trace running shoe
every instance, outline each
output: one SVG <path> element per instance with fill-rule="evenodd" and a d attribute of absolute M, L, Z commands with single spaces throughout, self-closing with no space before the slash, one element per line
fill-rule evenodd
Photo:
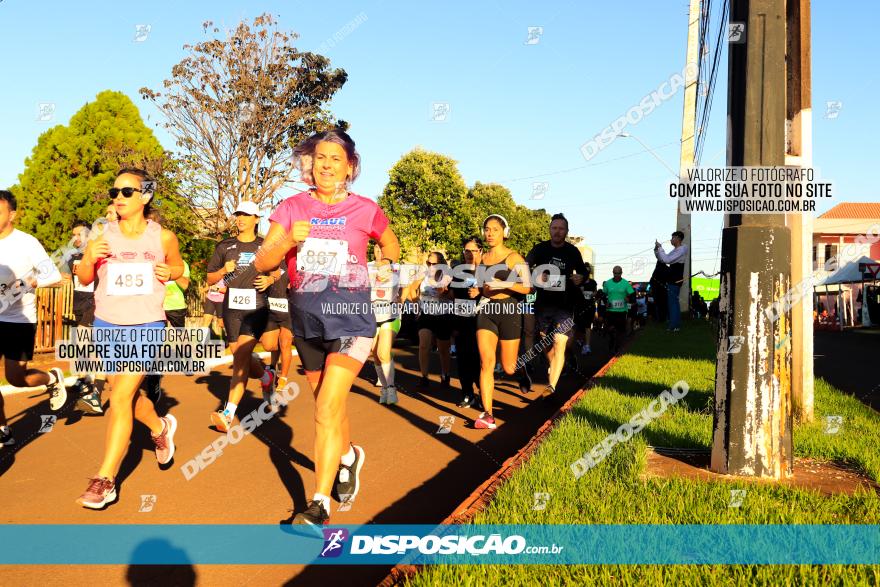
<path fill-rule="evenodd" d="M 323 504 L 320 500 L 311 500 L 305 511 L 296 514 L 293 519 L 292 523 L 306 525 L 322 527 L 329 524 L 329 515 Z"/>
<path fill-rule="evenodd" d="M 381 387 L 379 402 L 381 404 L 386 404 L 387 402 L 388 389 L 387 387 L 383 387 L 382 389 Z"/>
<path fill-rule="evenodd" d="M 14 439 L 8 426 L 2 426 L 0 429 L 0 447 L 5 446 L 16 444 Z"/>
<path fill-rule="evenodd" d="M 103 414 L 101 402 L 101 396 L 95 384 L 87 378 L 82 377 L 77 379 L 73 387 L 77 399 L 75 409 L 90 414 Z"/>
<path fill-rule="evenodd" d="M 527 394 L 531 392 L 532 381 L 527 371 L 524 371 L 523 376 L 519 380 L 519 389 L 522 394 Z"/>
<path fill-rule="evenodd" d="M 474 428 L 479 429 L 493 429 L 497 428 L 497 426 L 494 418 L 490 415 L 483 411 L 474 423 Z"/>
<path fill-rule="evenodd" d="M 47 384 L 47 390 L 50 396 L 49 401 L 51 411 L 59 411 L 66 403 L 68 398 L 67 391 L 64 382 L 63 372 L 59 368 L 55 367 L 49 370 L 50 375 L 54 376 L 55 380 L 53 383 Z"/>
<path fill-rule="evenodd" d="M 97 388 L 93 385 L 89 385 L 86 393 L 79 396 L 76 403 L 76 409 L 88 414 L 103 414 L 101 395 Z"/>
<path fill-rule="evenodd" d="M 457 351 L 456 346 L 457 345 L 453 344 L 450 347 L 450 357 L 452 358 L 456 358 L 457 356 Z"/>
<path fill-rule="evenodd" d="M 161 375 L 146 375 L 144 382 L 146 389 L 146 396 L 156 407 L 162 396 Z"/>
<path fill-rule="evenodd" d="M 172 460 L 175 452 L 174 436 L 177 426 L 176 418 L 173 415 L 169 414 L 159 419 L 163 420 L 164 426 L 162 433 L 156 437 L 151 434 L 151 439 L 155 445 L 155 449 L 157 460 L 160 465 L 166 464 Z"/>
<path fill-rule="evenodd" d="M 386 404 L 390 405 L 398 403 L 398 399 L 396 387 L 392 385 L 387 388 Z"/>
<path fill-rule="evenodd" d="M 335 487 L 336 495 L 341 502 L 349 502 L 354 500 L 359 490 L 359 476 L 365 460 L 365 454 L 361 446 L 351 444 L 355 454 L 355 461 L 349 466 L 340 463 L 337 475 Z"/>
<path fill-rule="evenodd" d="M 92 509 L 100 509 L 113 502 L 118 498 L 114 481 L 108 478 L 94 477 L 89 480 L 89 484 L 86 490 L 75 502 L 84 507 Z"/>
<path fill-rule="evenodd" d="M 275 390 L 276 376 L 274 369 L 269 366 L 264 367 L 265 372 L 269 374 L 269 382 L 264 384 L 261 380 L 261 387 L 263 400 L 274 407 L 272 400 L 272 396 Z"/>
<path fill-rule="evenodd" d="M 468 395 L 463 398 L 457 405 L 457 407 L 462 408 L 469 408 L 474 403 L 474 399 L 473 396 Z"/>
<path fill-rule="evenodd" d="M 548 384 L 544 389 L 542 392 L 542 396 L 543 398 L 547 398 L 553 396 L 555 393 L 555 389 L 552 385 Z"/>
<path fill-rule="evenodd" d="M 212 423 L 219 432 L 227 433 L 232 426 L 234 417 L 224 410 L 220 410 L 211 414 L 211 419 Z"/>

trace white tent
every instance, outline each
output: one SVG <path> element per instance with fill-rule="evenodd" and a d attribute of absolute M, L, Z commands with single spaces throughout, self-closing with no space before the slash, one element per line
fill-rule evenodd
<path fill-rule="evenodd" d="M 878 263 L 867 256 L 863 256 L 859 259 L 848 263 L 827 277 L 822 282 L 818 284 L 823 286 L 862 282 L 862 274 L 859 270 L 859 263 Z"/>
<path fill-rule="evenodd" d="M 857 318 L 854 306 L 853 286 L 858 285 L 857 291 L 861 292 L 863 280 L 863 274 L 859 269 L 860 264 L 874 264 L 878 262 L 866 256 L 862 256 L 861 258 L 848 263 L 824 279 L 817 287 L 824 286 L 826 296 L 831 293 L 828 286 L 833 286 L 836 294 L 834 301 L 838 311 L 840 329 L 843 330 L 844 324 L 853 325 L 858 321 L 867 327 L 871 325 L 866 302 L 862 304 L 862 316 Z M 842 288 L 846 284 L 850 284 L 848 288 Z"/>

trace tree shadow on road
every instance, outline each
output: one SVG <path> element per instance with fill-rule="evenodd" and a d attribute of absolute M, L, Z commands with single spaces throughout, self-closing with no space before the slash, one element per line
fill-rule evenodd
<path fill-rule="evenodd" d="M 504 461 L 526 445 L 535 433 L 571 396 L 582 388 L 589 377 L 609 358 L 600 348 L 595 356 L 579 358 L 577 372 L 573 369 L 561 379 L 556 393 L 546 400 L 542 399 L 536 385 L 526 399 L 530 402 L 524 405 L 518 401 L 522 397 L 515 382 L 496 381 L 495 405 L 502 408 L 504 424 L 489 432 L 477 442 L 454 433 L 436 435 L 440 421 L 430 420 L 399 405 L 387 407 L 391 412 L 455 451 L 458 455 L 433 477 L 424 481 L 365 523 L 374 524 L 423 524 L 440 523 L 480 485 L 503 466 Z M 312 564 L 284 583 L 289 586 L 340 584 L 377 584 L 387 575 L 389 568 L 380 566 L 356 566 L 334 567 Z M 438 416 L 445 414 L 472 420 L 477 411 L 472 408 L 466 410 L 455 407 L 457 389 L 446 397 L 441 394 L 413 393 L 409 395 L 437 410 Z M 394 357 L 401 366 L 415 367 L 411 370 L 398 369 L 397 378 L 406 389 L 420 378 L 416 355 Z M 370 388 L 372 382 L 366 378 L 367 384 L 356 380 L 351 392 L 375 399 L 377 393 Z M 400 475 L 406 475 L 406 464 L 401 464 Z M 389 430 L 395 425 L 389 422 Z"/>
<path fill-rule="evenodd" d="M 281 406 L 275 416 L 259 425 L 251 434 L 268 448 L 270 460 L 276 470 L 281 481 L 291 498 L 293 510 L 304 509 L 307 505 L 307 499 L 303 480 L 293 464 L 314 471 L 314 461 L 293 448 L 294 430 L 284 419 L 289 406 Z M 208 376 L 202 377 L 195 382 L 206 384 L 209 392 L 218 399 L 218 409 L 224 405 L 228 396 L 230 376 L 213 372 Z M 260 407 L 263 402 L 262 397 L 246 392 L 242 399 L 237 412 L 240 419 Z M 249 385 L 255 385 L 254 381 L 250 380 Z"/>

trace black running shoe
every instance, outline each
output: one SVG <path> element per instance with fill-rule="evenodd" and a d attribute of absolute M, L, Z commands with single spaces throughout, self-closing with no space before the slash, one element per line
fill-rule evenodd
<path fill-rule="evenodd" d="M 365 455 L 362 447 L 352 444 L 355 454 L 355 459 L 350 467 L 340 463 L 336 479 L 335 489 L 337 497 L 341 503 L 349 502 L 354 500 L 359 490 L 359 475 L 365 460 Z"/>
<path fill-rule="evenodd" d="M 528 373 L 524 371 L 523 375 L 519 378 L 519 388 L 521 393 L 525 395 L 531 392 L 532 381 Z"/>
<path fill-rule="evenodd" d="M 463 398 L 457 405 L 457 407 L 462 408 L 469 408 L 474 402 L 474 397 L 469 395 Z"/>
<path fill-rule="evenodd" d="M 15 441 L 11 433 L 11 430 L 6 426 L 2 426 L 0 429 L 0 447 L 15 444 Z"/>
<path fill-rule="evenodd" d="M 291 523 L 298 524 L 322 527 L 329 524 L 329 515 L 323 504 L 320 500 L 311 500 L 304 511 L 296 514 Z"/>

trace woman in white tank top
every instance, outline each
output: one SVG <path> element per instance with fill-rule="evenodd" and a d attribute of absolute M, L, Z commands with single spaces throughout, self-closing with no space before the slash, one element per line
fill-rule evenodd
<path fill-rule="evenodd" d="M 142 170 L 124 169 L 118 174 L 110 193 L 119 222 L 111 222 L 101 237 L 90 242 L 77 269 L 78 280 L 86 286 L 99 277 L 95 295 L 95 327 L 110 331 L 123 328 L 130 332 L 132 328 L 164 328 L 164 312 L 162 308 L 165 291 L 164 283 L 181 277 L 184 268 L 176 235 L 146 218 L 155 183 Z M 97 475 L 91 478 L 87 489 L 76 501 L 85 508 L 101 509 L 117 499 L 115 479 L 130 442 L 134 418 L 150 429 L 160 466 L 169 463 L 175 451 L 173 439 L 177 424 L 173 416 L 158 417 L 153 402 L 143 395 L 136 395 L 145 373 L 122 372 L 109 377 L 111 386 L 109 420 L 104 457 Z"/>

